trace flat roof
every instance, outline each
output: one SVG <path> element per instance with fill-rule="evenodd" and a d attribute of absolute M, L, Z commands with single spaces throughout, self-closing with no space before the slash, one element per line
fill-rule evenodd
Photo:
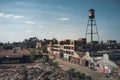
<path fill-rule="evenodd" d="M 17 49 L 14 53 L 14 50 L 4 50 L 0 51 L 0 58 L 3 57 L 15 58 L 16 57 L 21 57 L 25 55 L 29 55 L 30 53 L 30 51 L 26 49 L 21 50 L 20 48 L 18 51 Z"/>

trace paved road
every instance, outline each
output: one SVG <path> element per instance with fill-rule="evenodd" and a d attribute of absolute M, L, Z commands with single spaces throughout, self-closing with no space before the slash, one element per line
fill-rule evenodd
<path fill-rule="evenodd" d="M 92 77 L 93 80 L 116 80 L 118 79 L 114 79 L 113 77 L 108 78 L 110 79 L 105 78 L 105 76 L 101 73 L 97 71 L 94 71 L 90 69 L 87 67 L 81 66 L 77 64 L 71 63 L 67 61 L 64 61 L 60 59 L 55 59 L 55 61 L 56 61 L 60 64 L 60 68 L 61 67 L 65 70 L 67 70 L 71 68 L 77 69 L 76 70 L 86 74 Z"/>

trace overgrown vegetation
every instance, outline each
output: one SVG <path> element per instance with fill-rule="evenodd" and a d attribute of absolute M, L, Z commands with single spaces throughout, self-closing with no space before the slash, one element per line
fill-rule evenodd
<path fill-rule="evenodd" d="M 84 73 L 82 73 L 74 70 L 76 69 L 72 68 L 67 71 L 68 75 L 69 74 L 70 79 L 73 79 L 74 78 L 78 80 L 91 80 L 93 79 L 89 76 L 88 76 Z"/>
<path fill-rule="evenodd" d="M 47 48 L 47 46 L 44 46 L 37 48 L 42 51 L 44 53 L 48 53 Z"/>
<path fill-rule="evenodd" d="M 3 50 L 3 46 L 0 46 L 0 50 Z"/>
<path fill-rule="evenodd" d="M 32 50 L 30 55 L 29 55 L 31 63 L 32 62 L 35 60 L 35 56 L 36 52 L 35 50 Z"/>

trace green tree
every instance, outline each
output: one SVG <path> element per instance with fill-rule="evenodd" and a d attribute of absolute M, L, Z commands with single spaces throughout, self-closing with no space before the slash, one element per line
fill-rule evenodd
<path fill-rule="evenodd" d="M 83 79 L 84 80 L 86 76 L 85 73 L 82 73 L 81 75 L 81 79 Z"/>
<path fill-rule="evenodd" d="M 33 62 L 35 60 L 35 56 L 36 52 L 35 50 L 32 50 L 29 56 L 30 57 L 30 61 Z"/>
<path fill-rule="evenodd" d="M 42 58 L 44 62 L 48 62 L 49 58 L 49 56 L 47 55 L 43 55 L 43 58 Z"/>
<path fill-rule="evenodd" d="M 77 71 L 75 74 L 75 78 L 80 79 L 81 79 L 81 73 Z"/>
<path fill-rule="evenodd" d="M 30 59 L 30 62 L 33 62 L 34 60 L 34 58 L 32 54 L 29 55 Z"/>
<path fill-rule="evenodd" d="M 92 80 L 92 77 L 91 76 L 87 76 L 87 80 Z"/>
<path fill-rule="evenodd" d="M 0 50 L 3 50 L 3 46 L 0 46 Z"/>
<path fill-rule="evenodd" d="M 73 68 L 69 69 L 67 72 L 70 76 L 71 77 L 75 77 L 74 74 L 75 76 L 74 72 L 75 74 L 75 69 Z"/>
<path fill-rule="evenodd" d="M 47 48 L 47 46 L 41 46 L 43 47 L 39 48 L 43 53 L 48 53 Z"/>

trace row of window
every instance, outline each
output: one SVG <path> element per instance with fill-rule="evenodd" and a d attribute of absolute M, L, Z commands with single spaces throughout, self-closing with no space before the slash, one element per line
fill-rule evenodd
<path fill-rule="evenodd" d="M 74 47 L 66 46 L 64 46 L 64 49 L 69 49 L 74 50 Z"/>
<path fill-rule="evenodd" d="M 74 53 L 70 51 L 63 51 L 64 53 L 73 55 Z"/>

